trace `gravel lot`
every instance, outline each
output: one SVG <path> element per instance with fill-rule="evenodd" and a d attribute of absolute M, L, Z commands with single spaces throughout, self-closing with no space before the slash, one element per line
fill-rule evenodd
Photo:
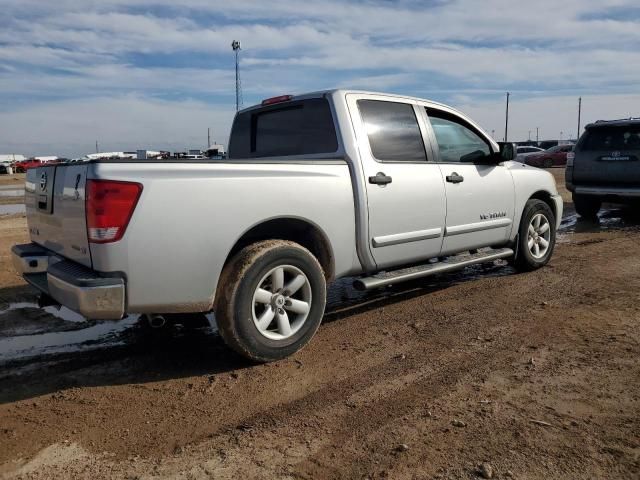
<path fill-rule="evenodd" d="M 325 322 L 310 345 L 290 359 L 269 365 L 250 365 L 227 350 L 211 326 L 185 328 L 177 324 L 165 332 L 151 333 L 133 318 L 111 323 L 87 323 L 66 310 L 36 308 L 34 294 L 11 269 L 9 251 L 11 244 L 28 241 L 24 215 L 0 216 L 0 476 L 7 478 L 118 478 L 313 479 L 336 478 L 442 479 L 495 478 L 536 479 L 640 479 L 640 214 L 608 205 L 597 223 L 578 220 L 566 195 L 566 212 L 555 254 L 549 267 L 522 275 L 501 264 L 470 268 L 460 274 L 442 276 L 363 295 L 353 291 L 345 281 L 333 287 Z M 563 170 L 552 169 L 561 187 Z"/>

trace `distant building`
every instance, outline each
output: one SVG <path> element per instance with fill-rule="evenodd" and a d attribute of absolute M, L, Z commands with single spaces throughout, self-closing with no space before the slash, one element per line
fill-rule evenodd
<path fill-rule="evenodd" d="M 122 152 L 124 151 L 112 152 L 103 152 L 87 154 L 85 155 L 85 159 L 91 160 L 108 159 L 134 159 L 138 158 L 139 152 L 146 152 L 145 158 L 155 158 L 162 157 L 168 153 L 163 151 L 141 150 L 137 151 L 130 151 Z"/>
<path fill-rule="evenodd" d="M 6 162 L 23 161 L 27 159 L 25 158 L 28 158 L 21 154 L 0 154 L 0 162 Z"/>
<path fill-rule="evenodd" d="M 85 155 L 86 158 L 90 160 L 104 159 L 107 158 L 136 158 L 136 152 L 99 152 L 97 153 L 93 153 Z"/>
<path fill-rule="evenodd" d="M 213 144 L 209 146 L 209 148 L 204 152 L 203 152 L 206 157 L 211 158 L 225 158 L 226 156 L 226 152 L 223 144 Z"/>

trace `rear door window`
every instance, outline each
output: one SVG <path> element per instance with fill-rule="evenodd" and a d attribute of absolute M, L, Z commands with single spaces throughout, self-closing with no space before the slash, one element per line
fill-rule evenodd
<path fill-rule="evenodd" d="M 233 125 L 229 148 L 229 158 L 252 158 L 335 153 L 338 148 L 337 136 L 329 103 L 324 97 L 291 102 L 281 105 L 248 111 L 237 115 Z"/>
<path fill-rule="evenodd" d="M 606 127 L 592 128 L 587 131 L 584 139 L 581 143 L 581 150 L 592 151 L 640 150 L 640 126 L 626 126 L 624 127 Z"/>
<path fill-rule="evenodd" d="M 412 104 L 373 100 L 358 100 L 358 106 L 368 138 L 372 154 L 378 161 L 409 162 L 423 162 L 427 160 L 422 136 Z"/>

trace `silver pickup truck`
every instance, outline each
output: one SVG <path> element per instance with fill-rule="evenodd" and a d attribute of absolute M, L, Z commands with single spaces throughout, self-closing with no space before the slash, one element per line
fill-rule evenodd
<path fill-rule="evenodd" d="M 158 160 L 111 160 L 44 166 L 28 171 L 26 183 L 27 218 L 32 243 L 13 247 L 14 267 L 48 299 L 95 319 L 121 319 L 128 313 L 140 313 L 156 319 L 171 313 L 214 312 L 220 333 L 228 345 L 251 360 L 264 361 L 278 360 L 302 348 L 318 329 L 325 307 L 327 283 L 343 276 L 354 277 L 356 288 L 371 289 L 503 258 L 524 271 L 545 266 L 552 254 L 563 205 L 550 173 L 512 161 L 516 154 L 513 144 L 496 144 L 475 122 L 450 107 L 423 99 L 358 91 L 334 90 L 272 98 L 236 114 L 230 137 L 228 159 L 220 161 Z"/>

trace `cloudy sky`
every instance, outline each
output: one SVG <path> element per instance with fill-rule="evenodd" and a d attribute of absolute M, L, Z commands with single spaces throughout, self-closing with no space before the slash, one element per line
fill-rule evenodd
<path fill-rule="evenodd" d="M 449 103 L 469 113 L 500 140 L 504 131 L 504 92 L 512 92 L 510 140 L 523 140 L 539 126 L 541 139 L 575 136 L 577 127 L 577 97 L 583 96 L 583 120 L 640 115 L 640 5 L 637 0 L 373 0 L 363 1 L 235 0 L 0 0 L 0 153 L 79 155 L 95 150 L 96 139 L 103 151 L 143 148 L 172 150 L 205 146 L 208 126 L 214 139 L 226 143 L 234 108 L 233 38 L 242 41 L 241 68 L 244 106 L 251 105 L 268 96 L 337 87 L 365 88 L 419 96 Z"/>

